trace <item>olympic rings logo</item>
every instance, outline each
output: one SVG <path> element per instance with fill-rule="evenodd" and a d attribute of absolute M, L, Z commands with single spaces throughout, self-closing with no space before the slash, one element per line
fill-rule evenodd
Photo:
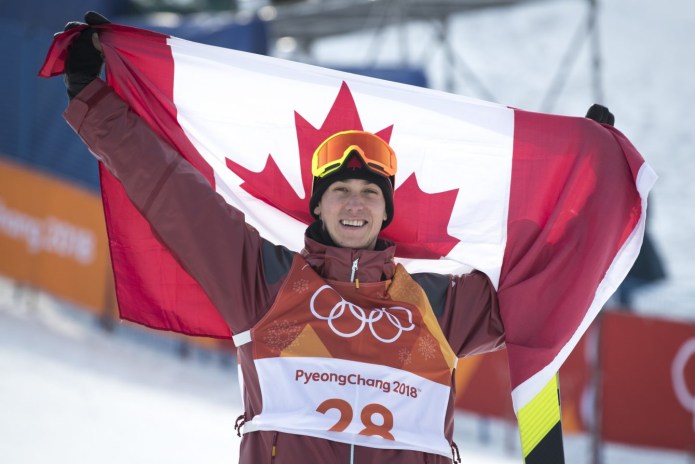
<path fill-rule="evenodd" d="M 374 308 L 368 313 L 361 307 L 344 299 L 328 285 L 322 285 L 313 295 L 310 301 L 310 309 L 313 315 L 318 319 L 327 321 L 330 328 L 337 335 L 346 338 L 350 338 L 359 334 L 364 330 L 365 326 L 369 326 L 369 330 L 376 339 L 385 343 L 391 343 L 395 341 L 400 337 L 402 333 L 413 330 L 415 326 L 412 320 L 412 314 L 410 310 L 404 307 L 398 306 L 394 306 L 387 308 Z M 328 289 L 333 291 L 341 299 L 335 303 L 327 316 L 320 314 L 315 307 L 316 299 L 321 292 Z M 347 333 L 342 331 L 334 325 L 334 321 L 342 318 L 348 312 L 361 323 L 354 331 Z M 378 334 L 374 324 L 384 318 L 389 321 L 391 325 L 397 329 L 396 334 L 390 338 L 385 338 Z M 407 320 L 407 325 L 403 325 L 400 318 L 393 314 L 394 311 L 404 313 Z"/>

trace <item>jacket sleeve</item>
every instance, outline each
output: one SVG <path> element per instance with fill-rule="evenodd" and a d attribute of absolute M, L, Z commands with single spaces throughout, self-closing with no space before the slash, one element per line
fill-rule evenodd
<path fill-rule="evenodd" d="M 414 276 L 426 292 L 443 332 L 457 356 L 462 357 L 497 350 L 504 346 L 504 328 L 501 320 L 496 291 L 488 277 L 483 272 L 473 271 L 473 272 L 458 276 L 430 274 L 421 274 Z"/>
<path fill-rule="evenodd" d="M 144 121 L 132 112 L 126 103 L 101 80 L 95 80 L 72 100 L 64 115 L 70 125 L 84 141 L 95 156 L 123 186 L 133 204 L 149 223 L 157 236 L 187 271 L 201 286 L 234 333 L 248 329 L 260 317 L 259 312 L 267 308 L 270 296 L 262 275 L 261 252 L 263 241 L 256 230 L 246 224 L 243 213 L 228 205 L 201 174 L 169 145 L 154 133 Z"/>

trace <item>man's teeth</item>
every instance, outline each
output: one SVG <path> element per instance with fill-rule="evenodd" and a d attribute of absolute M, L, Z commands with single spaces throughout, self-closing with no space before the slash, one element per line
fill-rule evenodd
<path fill-rule="evenodd" d="M 360 227 L 364 225 L 366 221 L 362 220 L 342 220 L 341 223 L 342 225 L 354 227 Z"/>

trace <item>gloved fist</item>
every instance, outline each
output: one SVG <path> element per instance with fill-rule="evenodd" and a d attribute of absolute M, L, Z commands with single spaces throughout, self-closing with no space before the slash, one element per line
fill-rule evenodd
<path fill-rule="evenodd" d="M 74 39 L 68 49 L 68 55 L 65 64 L 64 82 L 70 99 L 74 97 L 100 74 L 103 63 L 103 56 L 101 52 L 96 31 L 92 27 L 87 27 Z M 110 21 L 98 13 L 90 11 L 85 14 L 85 23 L 73 21 L 66 24 L 64 31 L 86 24 L 90 26 L 105 24 L 109 25 Z"/>
<path fill-rule="evenodd" d="M 613 114 L 609 110 L 607 107 L 597 104 L 593 104 L 589 109 L 585 117 L 593 120 L 597 122 L 607 124 L 613 127 L 615 119 Z"/>

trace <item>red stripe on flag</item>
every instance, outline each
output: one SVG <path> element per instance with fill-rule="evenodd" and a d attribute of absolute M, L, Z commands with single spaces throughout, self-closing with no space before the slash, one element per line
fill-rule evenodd
<path fill-rule="evenodd" d="M 120 183 L 100 165 L 103 198 L 121 318 L 159 329 L 171 330 L 187 334 L 226 338 L 231 336 L 229 329 L 200 286 L 180 265 L 169 251 L 158 241 L 147 222 L 132 205 Z M 174 62 L 167 42 L 168 36 L 137 29 L 116 26 L 100 34 L 108 64 L 107 81 L 153 129 L 199 170 L 214 187 L 214 173 L 190 142 L 178 123 L 173 99 L 174 81 Z M 122 59 L 122 55 L 129 57 L 127 63 Z"/>
<path fill-rule="evenodd" d="M 100 166 L 103 202 L 119 307 L 121 317 L 150 327 L 195 335 L 229 338 L 231 334 L 226 324 L 201 288 L 154 235 L 149 225 L 131 203 L 121 185 L 104 167 Z M 214 172 L 189 141 L 177 121 L 177 112 L 173 102 L 174 62 L 166 35 L 126 26 L 109 24 L 97 27 L 107 63 L 107 81 L 152 128 L 200 171 L 214 187 Z M 81 28 L 58 35 L 52 44 L 40 75 L 45 76 L 63 73 L 67 47 Z"/>
<path fill-rule="evenodd" d="M 641 212 L 641 199 L 635 187 L 636 174 L 642 162 L 638 153 L 618 132 L 587 119 L 546 115 L 516 110 L 513 159 L 506 249 L 500 278 L 499 299 L 505 328 L 511 380 L 513 389 L 550 363 L 577 330 L 594 298 L 595 292 L 621 247 L 638 222 Z"/>

